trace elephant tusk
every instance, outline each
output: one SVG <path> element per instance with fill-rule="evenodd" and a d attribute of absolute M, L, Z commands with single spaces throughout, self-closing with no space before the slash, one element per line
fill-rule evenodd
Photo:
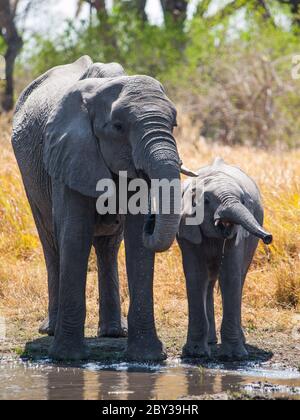
<path fill-rule="evenodd" d="M 198 174 L 195 172 L 191 170 L 190 170 L 182 165 L 180 170 L 181 174 L 191 177 L 198 177 Z"/>

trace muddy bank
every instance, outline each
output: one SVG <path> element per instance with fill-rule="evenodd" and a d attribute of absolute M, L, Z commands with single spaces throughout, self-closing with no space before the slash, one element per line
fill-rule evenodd
<path fill-rule="evenodd" d="M 294 329 L 286 332 L 279 332 L 259 331 L 247 332 L 247 348 L 249 352 L 249 357 L 248 362 L 257 363 L 263 363 L 266 367 L 282 369 L 289 369 L 300 370 L 300 336 Z M 0 340 L 0 355 L 9 356 L 15 358 L 21 357 L 32 360 L 43 358 L 48 356 L 48 350 L 53 338 L 42 336 L 37 333 L 39 322 L 28 325 L 20 322 L 12 321 L 6 322 L 6 330 L 5 339 Z M 124 361 L 124 351 L 126 347 L 126 339 L 102 339 L 95 338 L 95 333 L 94 329 L 86 328 L 87 343 L 90 351 L 90 361 L 114 362 Z M 160 336 L 165 345 L 169 358 L 174 359 L 180 358 L 182 347 L 185 341 L 185 330 L 168 329 L 160 331 Z M 210 363 L 218 363 L 223 362 L 219 357 L 219 352 L 220 346 L 213 347 L 212 360 L 208 361 L 195 361 L 198 363 L 206 365 Z M 224 366 L 235 366 L 235 363 L 225 363 Z"/>

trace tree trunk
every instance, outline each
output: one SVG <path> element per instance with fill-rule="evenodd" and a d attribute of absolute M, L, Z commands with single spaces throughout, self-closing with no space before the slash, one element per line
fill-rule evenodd
<path fill-rule="evenodd" d="M 267 21 L 268 19 L 275 27 L 275 23 L 272 16 L 271 12 L 267 3 L 265 0 L 257 0 L 257 5 L 259 10 L 259 8 L 261 9 L 263 18 Z"/>
<path fill-rule="evenodd" d="M 179 25 L 183 28 L 187 15 L 188 0 L 161 0 L 161 3 L 164 14 L 165 19 L 166 23 L 170 18 L 174 24 Z"/>
<path fill-rule="evenodd" d="M 14 101 L 14 82 L 13 77 L 14 71 L 15 61 L 18 55 L 21 50 L 23 43 L 21 36 L 19 35 L 14 21 L 15 15 L 11 7 L 9 0 L 0 0 L 0 22 L 1 34 L 5 41 L 7 46 L 7 49 L 5 55 L 5 62 L 6 66 L 5 70 L 6 82 L 4 94 L 2 100 L 2 106 L 4 111 L 9 111 L 13 109 Z"/>
<path fill-rule="evenodd" d="M 99 12 L 107 14 L 105 2 L 105 0 L 86 0 L 89 4 L 97 10 L 97 12 Z"/>

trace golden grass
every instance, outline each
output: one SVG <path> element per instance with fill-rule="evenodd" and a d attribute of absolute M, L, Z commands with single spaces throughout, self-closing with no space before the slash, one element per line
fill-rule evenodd
<path fill-rule="evenodd" d="M 238 165 L 255 178 L 261 189 L 265 205 L 266 215 L 266 227 L 273 233 L 275 240 L 270 249 L 261 243 L 246 283 L 244 301 L 244 323 L 248 330 L 267 330 L 279 331 L 289 328 L 295 311 L 300 310 L 300 169 L 300 151 L 266 151 L 243 147 L 232 148 L 208 143 L 199 138 L 199 127 L 193 126 L 188 117 L 183 115 L 177 133 L 179 150 L 184 163 L 195 170 L 212 161 L 214 157 L 221 156 L 229 163 Z M 11 318 L 23 325 L 36 325 L 46 315 L 47 301 L 46 274 L 41 249 L 19 174 L 10 145 L 10 117 L 0 116 L 0 123 L 0 298 L 0 305 Z M 157 255 L 155 275 L 155 310 L 160 331 L 175 329 L 183 335 L 187 324 L 187 307 L 185 287 L 179 247 L 175 244 L 166 254 Z M 88 309 L 87 326 L 95 332 L 98 320 L 98 308 L 97 274 L 93 257 L 90 262 L 87 293 Z M 120 268 L 122 307 L 125 314 L 128 308 L 128 294 L 124 258 L 124 248 L 122 244 L 120 255 Z M 221 313 L 220 297 L 217 293 L 217 313 L 219 321 Z"/>

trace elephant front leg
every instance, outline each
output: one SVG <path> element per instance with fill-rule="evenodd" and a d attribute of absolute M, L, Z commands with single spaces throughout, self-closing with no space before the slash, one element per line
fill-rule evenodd
<path fill-rule="evenodd" d="M 220 285 L 222 294 L 223 308 L 223 317 L 221 331 L 222 344 L 221 351 L 221 357 L 230 360 L 241 360 L 248 357 L 248 353 L 245 347 L 244 337 L 241 333 L 242 329 L 241 322 L 242 288 L 242 271 L 243 251 L 242 247 L 235 247 L 234 244 L 229 245 L 225 252 L 225 256 L 222 265 L 220 277 Z"/>
<path fill-rule="evenodd" d="M 100 298 L 98 337 L 110 337 L 114 338 L 127 336 L 127 326 L 126 319 L 121 317 L 121 310 L 119 286 L 118 265 L 118 252 L 122 238 L 122 234 L 112 236 L 98 237 L 94 238 L 94 246 L 96 251 L 98 266 L 98 275 Z"/>
<path fill-rule="evenodd" d="M 48 315 L 39 328 L 39 333 L 51 336 L 54 336 L 56 324 L 58 308 L 59 286 L 59 256 L 53 232 L 51 229 L 52 223 L 52 215 L 51 202 L 46 207 L 46 212 L 43 214 L 29 192 L 27 187 L 26 191 L 40 239 L 42 244 L 45 261 L 46 262 L 48 281 Z"/>
<path fill-rule="evenodd" d="M 201 259 L 201 254 L 199 250 L 199 246 L 195 246 L 186 241 L 182 240 L 181 245 L 183 259 L 183 263 L 186 280 L 189 312 L 189 318 L 187 342 L 183 349 L 183 357 L 205 358 L 210 357 L 210 350 L 208 344 L 209 324 L 206 305 L 208 284 L 209 282 L 208 271 L 203 257 Z"/>
<path fill-rule="evenodd" d="M 130 299 L 130 304 L 128 316 L 128 337 L 127 358 L 136 361 L 160 361 L 166 359 L 162 344 L 158 338 L 156 330 L 154 318 L 153 297 L 154 253 L 144 247 L 142 239 L 144 222 L 144 216 L 140 215 L 133 216 L 129 214 L 126 218 L 125 231 L 125 238 L 126 260 L 129 289 Z"/>
<path fill-rule="evenodd" d="M 84 343 L 84 327 L 86 312 L 85 294 L 88 260 L 92 244 L 93 236 L 93 221 L 94 209 L 92 204 L 89 199 L 67 189 L 67 187 L 62 187 L 62 192 L 60 189 L 58 194 L 54 189 L 54 195 L 56 199 L 54 203 L 55 232 L 57 237 L 60 261 L 59 296 L 59 305 L 54 340 L 49 352 L 50 357 L 59 360 L 81 360 L 87 358 L 88 353 Z"/>
<path fill-rule="evenodd" d="M 39 333 L 51 336 L 54 336 L 56 325 L 58 309 L 59 291 L 59 258 L 57 254 L 51 253 L 52 250 L 45 254 L 48 277 L 48 297 L 49 301 L 48 306 L 48 315 L 46 319 L 42 323 L 39 328 Z"/>
<path fill-rule="evenodd" d="M 217 344 L 218 340 L 216 330 L 215 314 L 214 303 L 214 290 L 216 281 L 212 279 L 209 283 L 208 287 L 207 296 L 207 312 L 209 324 L 209 334 L 208 343 L 213 346 Z"/>

